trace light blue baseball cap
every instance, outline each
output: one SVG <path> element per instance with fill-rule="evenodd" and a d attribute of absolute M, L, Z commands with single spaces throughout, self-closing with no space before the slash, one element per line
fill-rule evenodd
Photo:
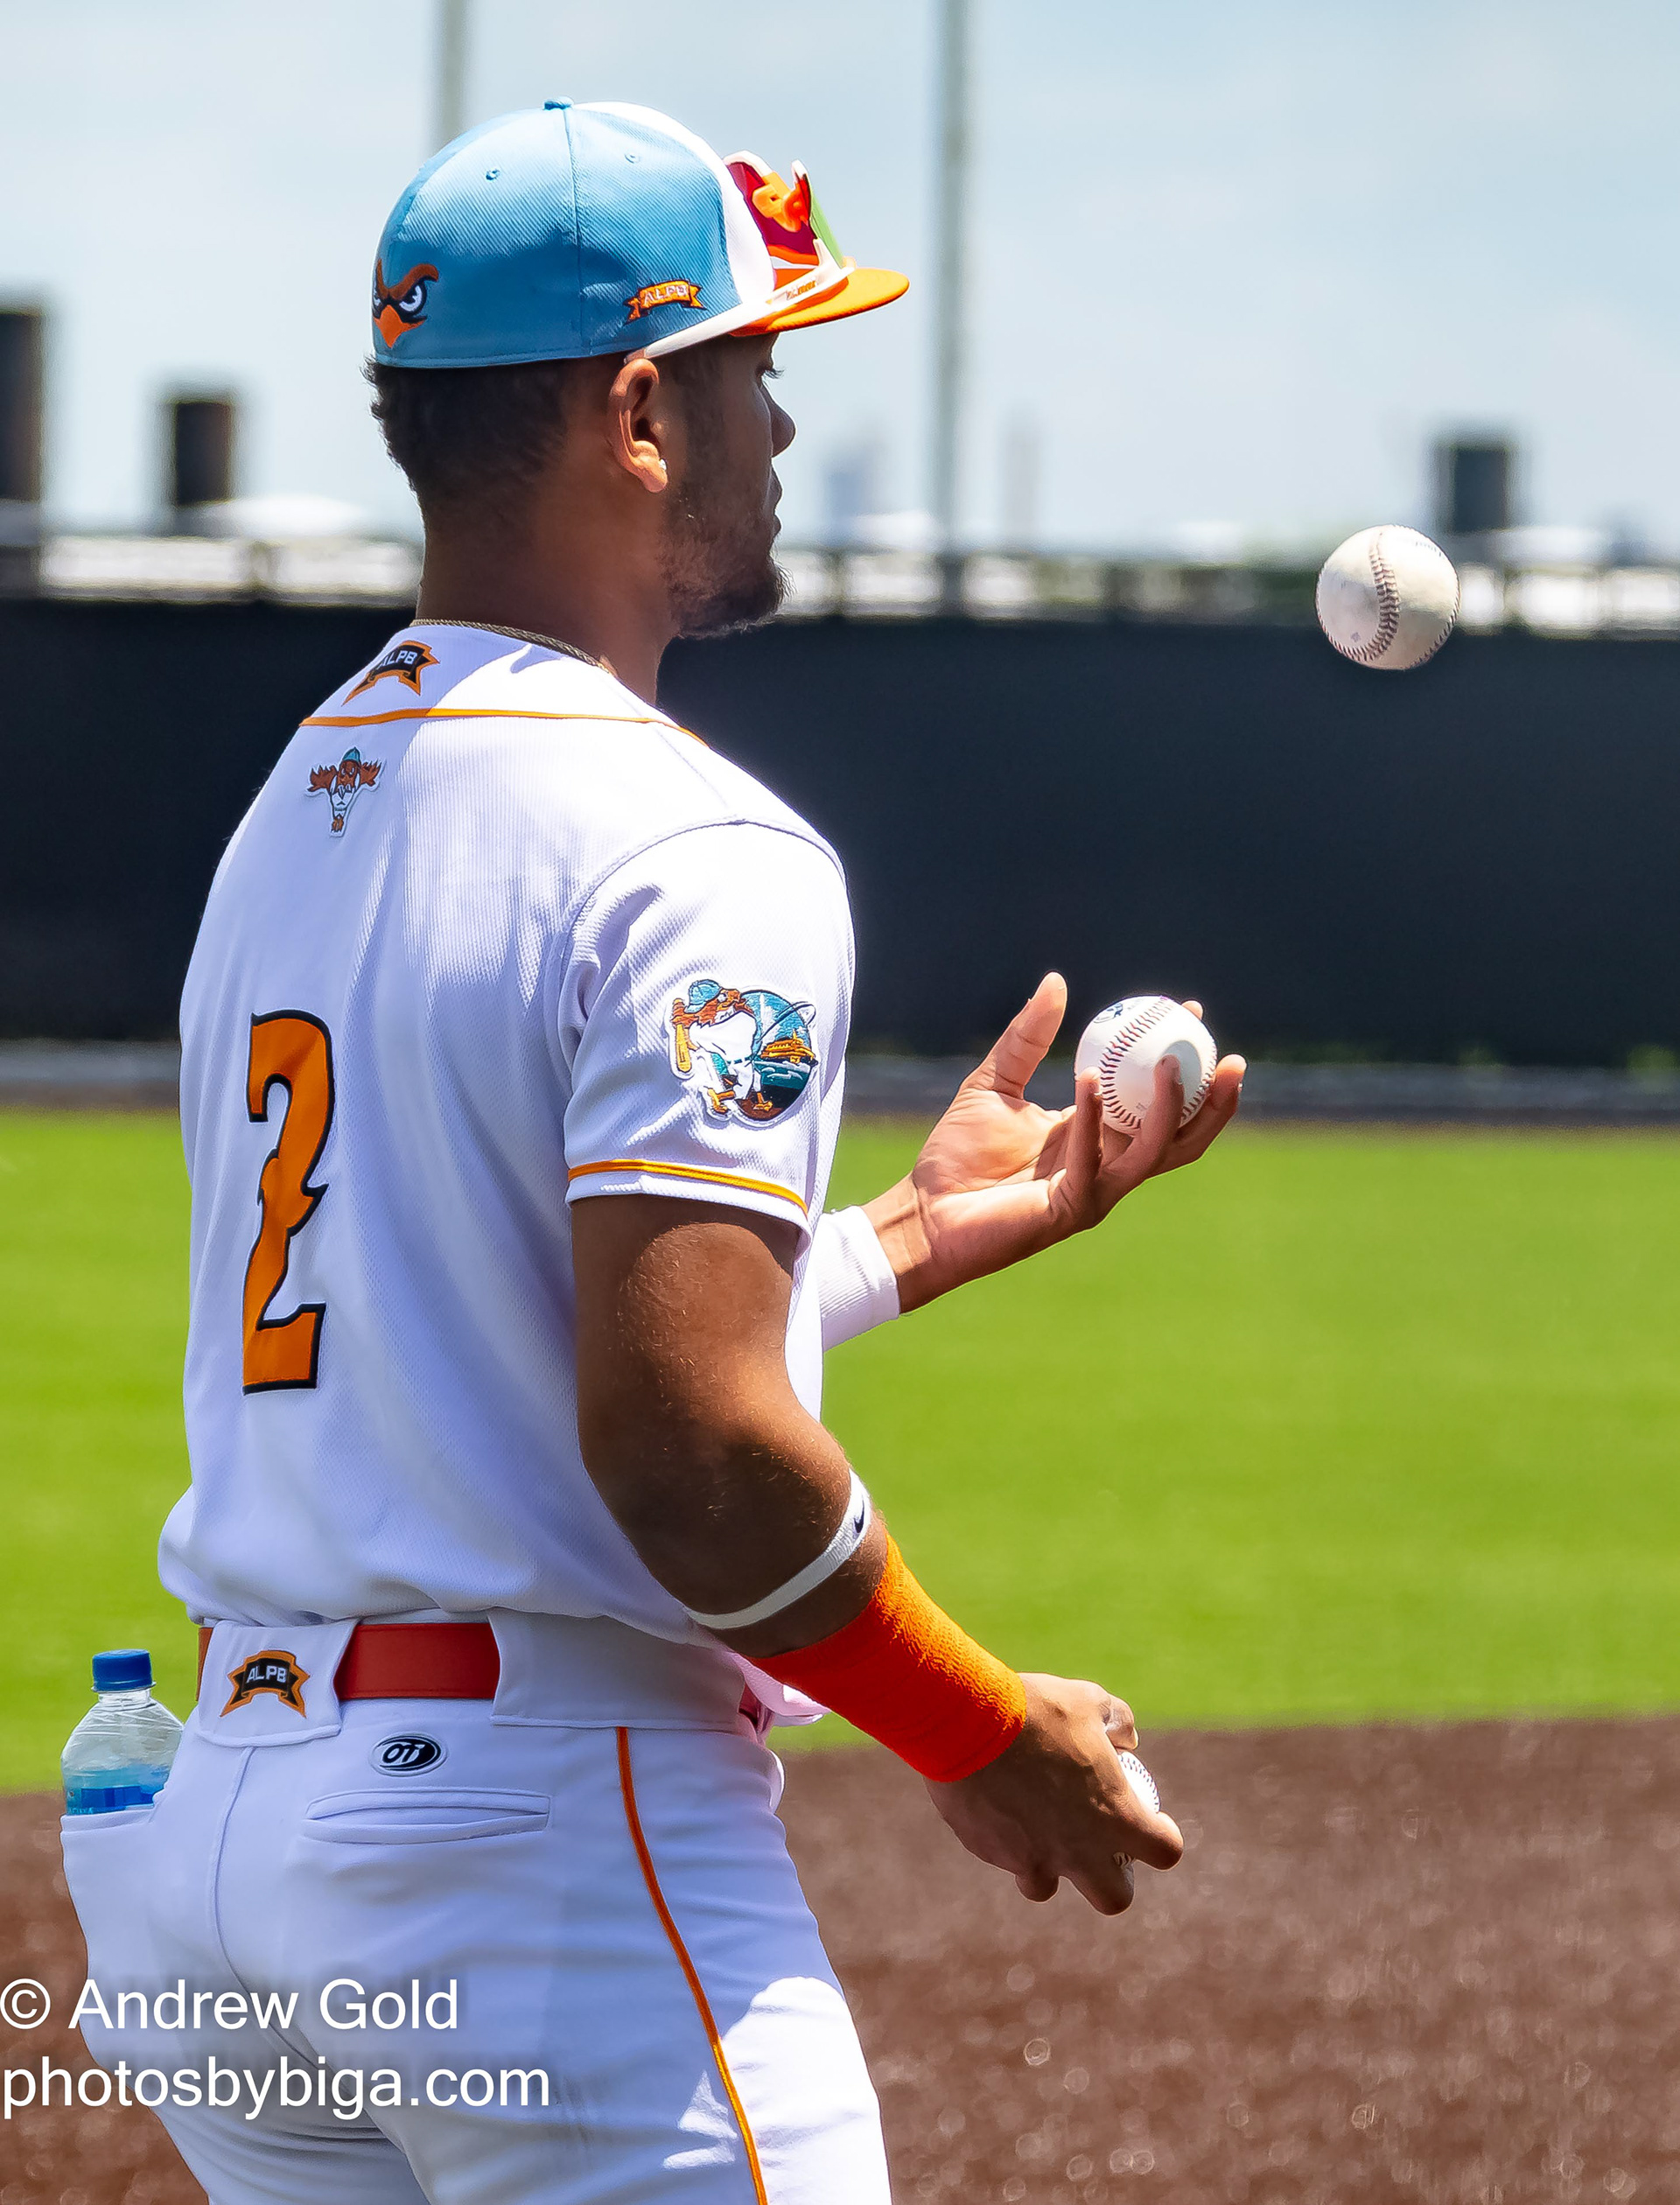
<path fill-rule="evenodd" d="M 802 167 L 794 163 L 791 185 L 751 153 L 722 161 L 703 141 L 665 116 L 638 106 L 556 101 L 478 126 L 431 158 L 401 196 L 382 234 L 372 290 L 375 361 L 412 368 L 464 368 L 640 353 L 655 357 L 725 333 L 775 331 L 865 312 L 902 295 L 908 280 L 889 270 L 861 269 L 841 255 Z"/>

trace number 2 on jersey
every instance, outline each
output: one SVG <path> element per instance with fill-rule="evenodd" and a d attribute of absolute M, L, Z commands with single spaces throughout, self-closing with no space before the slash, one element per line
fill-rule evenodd
<path fill-rule="evenodd" d="M 243 1296 L 243 1390 L 246 1393 L 316 1386 L 325 1304 L 303 1305 L 285 1318 L 270 1319 L 267 1313 L 284 1284 L 292 1239 L 310 1222 L 326 1189 L 310 1184 L 331 1127 L 334 1104 L 331 1040 L 326 1026 L 306 1012 L 282 1012 L 252 1018 L 248 1078 L 248 1110 L 253 1123 L 269 1120 L 270 1092 L 277 1086 L 286 1088 L 285 1114 L 274 1146 L 262 1166 L 258 1190 L 260 1222 L 247 1268 Z"/>

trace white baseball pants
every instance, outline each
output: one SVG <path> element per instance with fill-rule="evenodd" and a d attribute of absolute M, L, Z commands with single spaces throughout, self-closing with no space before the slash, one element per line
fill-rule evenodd
<path fill-rule="evenodd" d="M 277 1704 L 217 1729 L 227 1646 L 207 1664 L 206 1693 L 165 1788 L 152 1808 L 65 1820 L 66 1871 L 89 1944 L 89 1973 L 110 2020 L 86 2012 L 83 2034 L 96 2060 L 137 2077 L 214 2205 L 887 2205 L 889 2193 L 876 2104 L 849 2014 L 797 1882 L 775 1811 L 780 1768 L 748 1729 L 549 1721 L 478 1701 L 311 1703 L 308 1737 L 289 1736 Z M 337 1654 L 298 1631 L 279 1633 L 303 1668 L 330 1679 Z"/>

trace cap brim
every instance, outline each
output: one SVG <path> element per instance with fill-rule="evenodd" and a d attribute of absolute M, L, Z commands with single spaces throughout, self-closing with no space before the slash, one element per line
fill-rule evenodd
<path fill-rule="evenodd" d="M 771 313 L 741 333 L 774 333 L 853 316 L 892 303 L 907 290 L 909 278 L 895 271 L 878 269 L 854 268 L 849 270 L 844 284 L 837 290 L 811 304 L 780 315 Z"/>

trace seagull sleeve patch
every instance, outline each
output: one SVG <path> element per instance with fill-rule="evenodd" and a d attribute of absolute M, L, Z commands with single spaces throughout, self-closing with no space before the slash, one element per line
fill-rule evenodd
<path fill-rule="evenodd" d="M 701 1096 L 709 1117 L 720 1120 L 733 1114 L 749 1122 L 762 1123 L 780 1116 L 803 1093 L 818 1062 L 810 1022 L 815 1005 L 794 1003 L 767 988 L 740 990 L 710 977 L 695 982 L 672 1002 L 666 1023 L 672 1073 Z"/>

